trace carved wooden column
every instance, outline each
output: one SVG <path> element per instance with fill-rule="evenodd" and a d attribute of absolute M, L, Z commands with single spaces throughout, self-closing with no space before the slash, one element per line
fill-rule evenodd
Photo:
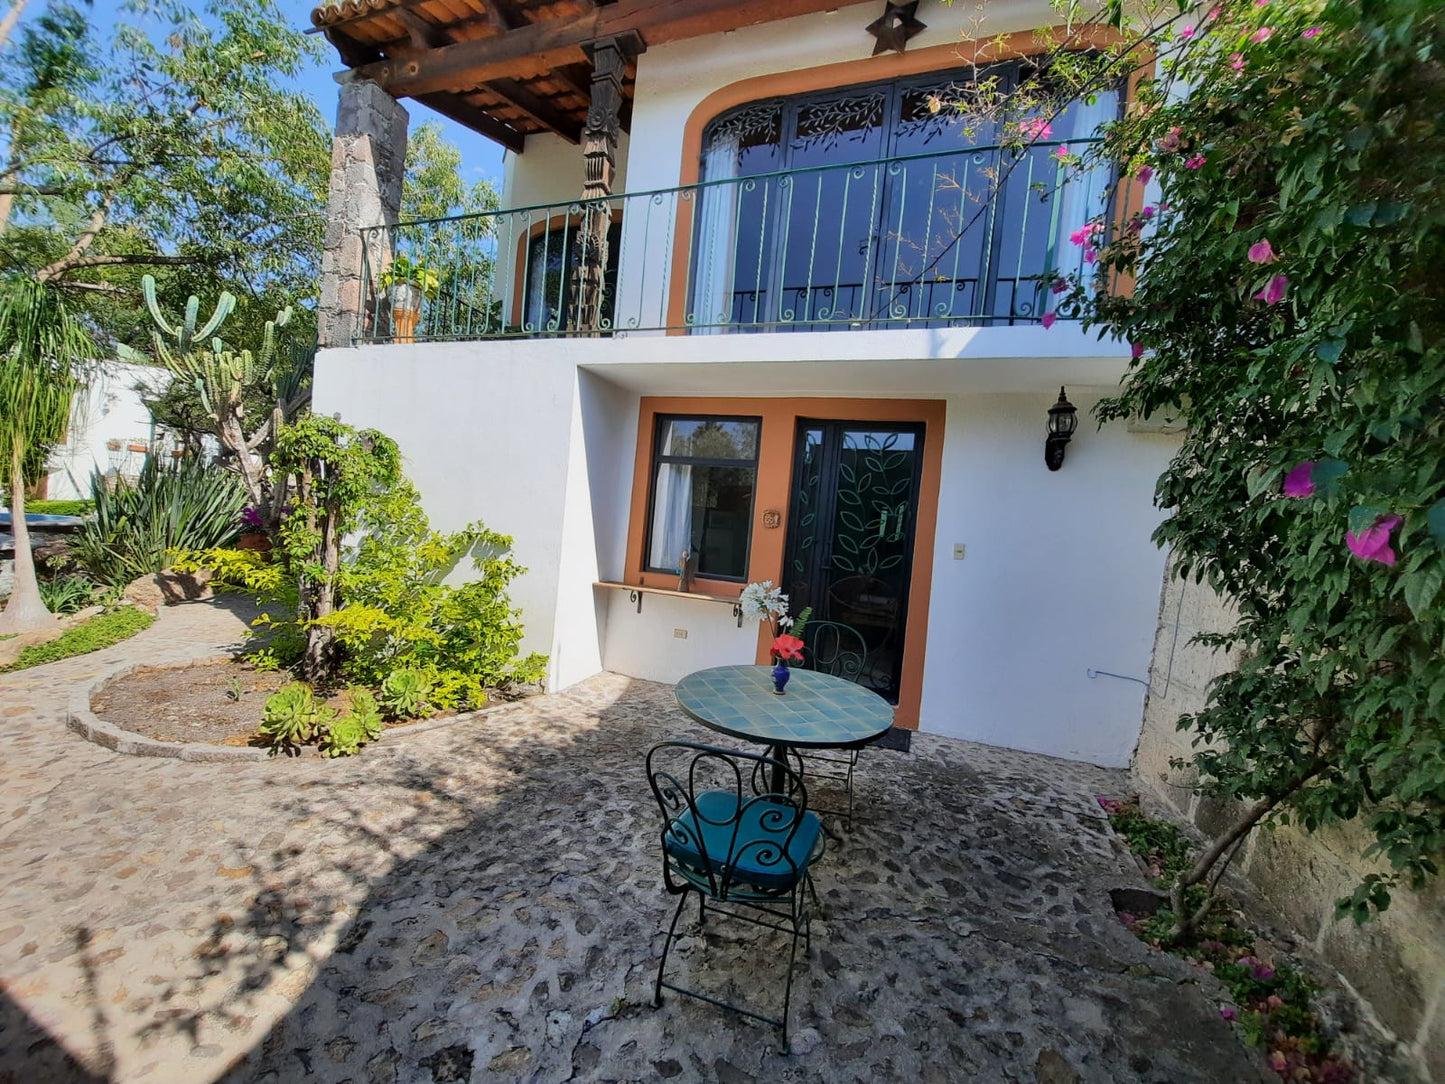
<path fill-rule="evenodd" d="M 611 200 L 620 125 L 619 114 L 622 102 L 626 59 L 642 51 L 642 41 L 636 33 L 596 40 L 585 47 L 592 61 L 591 102 L 582 136 L 585 173 L 578 243 L 579 251 L 572 293 L 572 308 L 567 324 L 570 329 L 596 331 L 612 316 L 605 308 L 605 274 L 608 258 L 607 234 L 611 223 Z"/>

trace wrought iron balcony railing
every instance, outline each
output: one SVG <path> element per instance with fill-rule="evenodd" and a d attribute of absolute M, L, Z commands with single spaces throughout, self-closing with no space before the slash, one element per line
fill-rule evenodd
<path fill-rule="evenodd" d="M 1053 276 L 1083 268 L 1089 248 L 1069 241 L 1088 222 L 1112 223 L 1122 196 L 1109 169 L 1059 159 L 1056 143 L 1036 143 L 1022 150 L 995 146 L 715 180 L 669 189 L 623 194 L 593 203 L 550 204 L 364 229 L 364 310 L 359 337 L 363 341 L 463 340 L 676 331 L 697 333 L 878 328 L 1038 322 L 1050 308 Z M 1091 141 L 1073 140 L 1065 146 L 1077 155 Z"/>

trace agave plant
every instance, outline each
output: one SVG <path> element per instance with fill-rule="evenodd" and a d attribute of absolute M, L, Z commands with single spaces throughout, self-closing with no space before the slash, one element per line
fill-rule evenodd
<path fill-rule="evenodd" d="M 75 561 L 104 584 L 119 585 L 165 568 L 171 550 L 199 551 L 226 544 L 235 536 L 247 495 L 233 475 L 198 461 L 186 461 L 164 468 L 154 457 L 148 457 L 135 483 L 120 482 L 113 490 L 99 471 L 92 476 L 91 490 L 96 509 L 77 534 L 70 553 Z"/>

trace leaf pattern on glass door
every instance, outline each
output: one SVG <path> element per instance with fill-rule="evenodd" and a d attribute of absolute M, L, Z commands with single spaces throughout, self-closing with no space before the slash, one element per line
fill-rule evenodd
<path fill-rule="evenodd" d="M 902 552 L 889 552 L 906 537 L 906 520 L 910 510 L 908 497 L 913 475 L 911 451 L 893 451 L 900 434 L 890 433 L 880 441 L 874 434 L 863 433 L 863 447 L 859 447 L 854 433 L 844 436 L 844 457 L 839 463 L 838 498 L 832 565 L 836 571 L 867 576 L 899 566 L 905 558 Z"/>

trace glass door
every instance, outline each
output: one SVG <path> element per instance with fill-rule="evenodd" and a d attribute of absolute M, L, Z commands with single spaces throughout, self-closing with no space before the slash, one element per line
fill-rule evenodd
<path fill-rule="evenodd" d="M 808 606 L 818 627 L 804 633 L 805 642 L 827 636 L 829 649 L 863 654 L 856 680 L 897 704 L 901 679 L 924 432 L 922 423 L 883 423 L 800 420 L 794 454 L 795 470 L 785 554 L 784 586 L 794 616 Z"/>

